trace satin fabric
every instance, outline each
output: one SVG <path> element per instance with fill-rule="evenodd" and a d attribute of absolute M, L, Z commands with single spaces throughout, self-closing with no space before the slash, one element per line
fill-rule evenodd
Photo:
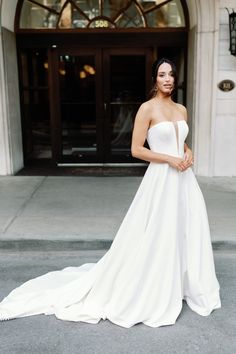
<path fill-rule="evenodd" d="M 200 315 L 207 316 L 215 309 L 220 308 L 219 284 L 216 277 L 206 206 L 199 186 L 191 168 L 181 173 L 166 163 L 150 163 L 134 198 L 110 248 L 97 263 L 87 263 L 78 267 L 69 267 L 58 271 L 54 271 L 30 280 L 14 290 L 0 303 L 0 319 L 3 320 L 39 314 L 53 314 L 61 320 L 95 323 L 107 319 L 116 324 L 127 328 L 141 322 L 152 327 L 174 324 L 182 309 L 184 299 L 191 309 Z M 158 152 L 180 157 L 184 155 L 184 142 L 188 133 L 188 125 L 184 119 L 176 122 L 166 121 L 156 124 L 148 130 L 147 140 L 151 150 Z"/>

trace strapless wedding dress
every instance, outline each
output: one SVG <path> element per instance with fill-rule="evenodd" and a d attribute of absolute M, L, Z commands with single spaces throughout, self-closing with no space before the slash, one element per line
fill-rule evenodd
<path fill-rule="evenodd" d="M 207 316 L 215 309 L 220 308 L 219 284 L 216 277 L 206 207 L 201 191 L 191 168 L 181 173 L 166 163 L 150 163 L 135 196 L 110 248 L 97 263 L 87 263 L 78 267 L 69 267 L 62 270 L 50 272 L 27 282 L 14 290 L 0 303 L 0 319 L 3 320 L 40 314 L 53 314 L 61 320 L 95 323 L 107 319 L 116 324 L 127 328 L 141 322 L 152 327 L 174 324 L 181 311 L 184 299 L 191 309 L 200 315 Z M 188 133 L 188 125 L 183 119 L 175 123 L 168 121 L 161 122 L 151 127 L 148 131 L 147 140 L 152 151 L 178 156 L 184 156 L 184 142 Z"/>

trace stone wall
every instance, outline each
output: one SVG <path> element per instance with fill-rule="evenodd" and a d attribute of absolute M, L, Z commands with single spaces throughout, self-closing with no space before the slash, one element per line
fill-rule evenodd
<path fill-rule="evenodd" d="M 221 91 L 216 87 L 217 92 L 215 126 L 214 125 L 215 133 L 215 140 L 214 147 L 215 151 L 214 160 L 214 169 L 213 174 L 217 176 L 236 176 L 236 98 L 236 87 L 232 91 L 226 92 Z M 222 80 L 227 79 L 233 80 L 236 85 L 236 57 L 230 54 L 229 47 L 229 23 L 228 14 L 225 7 L 236 10 L 236 0 L 220 0 L 219 7 L 220 14 L 219 19 L 220 23 L 219 26 L 219 39 L 218 44 L 219 48 L 218 57 L 218 75 L 217 79 L 218 83 Z"/>
<path fill-rule="evenodd" d="M 22 143 L 21 120 L 20 113 L 19 92 L 17 60 L 14 27 L 14 17 L 17 1 L 18 0 L 14 0 L 10 1 L 0 1 L 0 15 L 1 20 L 0 31 L 0 175 L 13 175 L 23 167 L 23 154 Z"/>

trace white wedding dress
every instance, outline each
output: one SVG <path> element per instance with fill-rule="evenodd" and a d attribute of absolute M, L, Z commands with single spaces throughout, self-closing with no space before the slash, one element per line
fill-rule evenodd
<path fill-rule="evenodd" d="M 166 163 L 150 163 L 138 190 L 110 248 L 97 263 L 87 263 L 78 267 L 69 267 L 58 271 L 54 271 L 28 281 L 11 292 L 0 304 L 0 319 L 4 320 L 39 314 L 53 314 L 61 320 L 95 323 L 107 319 L 116 324 L 127 328 L 141 322 L 152 327 L 174 324 L 181 311 L 184 299 L 191 309 L 200 315 L 207 316 L 215 309 L 220 308 L 219 284 L 216 277 L 207 214 L 204 200 L 196 179 L 191 168 L 180 173 Z M 188 133 L 188 126 L 184 119 L 175 123 L 168 121 L 158 123 L 149 129 L 147 139 L 151 150 L 175 156 L 183 156 L 185 139 Z"/>

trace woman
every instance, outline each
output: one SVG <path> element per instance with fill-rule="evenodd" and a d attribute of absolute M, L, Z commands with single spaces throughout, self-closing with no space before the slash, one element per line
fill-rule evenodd
<path fill-rule="evenodd" d="M 4 320 L 39 314 L 55 314 L 57 318 L 64 320 L 97 323 L 102 319 L 108 319 L 114 323 L 127 328 L 141 322 L 152 327 L 174 324 L 181 311 L 184 299 L 191 309 L 202 316 L 207 316 L 215 309 L 220 307 L 219 286 L 215 273 L 207 215 L 203 197 L 191 168 L 193 161 L 192 153 L 185 143 L 188 130 L 186 109 L 181 105 L 174 103 L 171 98 L 176 82 L 176 71 L 173 63 L 165 58 L 154 64 L 153 73 L 155 85 L 153 97 L 141 105 L 136 117 L 133 131 L 132 146 L 132 155 L 150 162 L 142 182 L 109 250 L 97 263 L 88 263 L 78 267 L 70 267 L 60 271 L 52 272 L 31 280 L 11 292 L 0 304 L 0 319 Z M 146 137 L 150 148 L 143 147 Z"/>
<path fill-rule="evenodd" d="M 148 129 L 154 127 L 156 124 L 164 122 L 173 122 L 176 130 L 176 134 L 178 134 L 178 130 L 177 121 L 187 121 L 187 115 L 186 108 L 182 105 L 173 102 L 171 98 L 177 78 L 176 71 L 173 63 L 172 63 L 167 59 L 163 59 L 153 64 L 153 76 L 154 80 L 153 97 L 152 99 L 142 104 L 138 112 L 135 120 L 135 124 L 133 132 L 132 146 L 131 150 L 134 157 L 151 162 L 162 163 L 167 163 L 172 167 L 182 172 L 193 164 L 193 158 L 191 150 L 190 150 L 185 142 L 184 149 L 185 153 L 183 157 L 176 157 L 171 155 L 161 154 L 151 151 L 143 146 L 145 142 L 148 131 Z"/>

